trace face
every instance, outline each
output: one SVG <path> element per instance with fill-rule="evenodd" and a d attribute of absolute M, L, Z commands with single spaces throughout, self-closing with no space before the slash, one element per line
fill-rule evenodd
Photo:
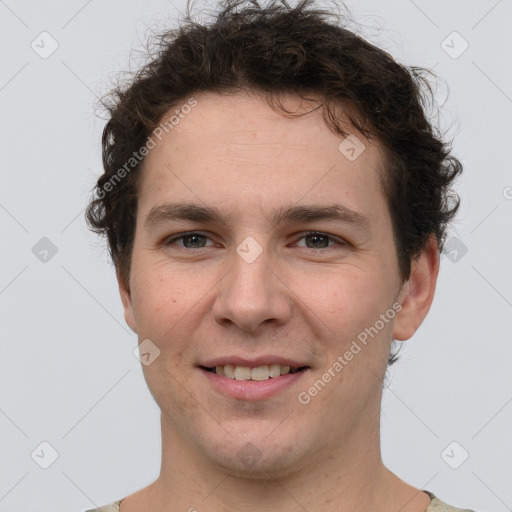
<path fill-rule="evenodd" d="M 127 322 L 140 338 L 160 350 L 157 359 L 142 368 L 149 388 L 160 408 L 166 436 L 199 459 L 237 474 L 286 474 L 342 452 L 347 453 L 377 435 L 382 382 L 392 338 L 403 339 L 413 334 L 426 311 L 409 306 L 408 286 L 401 284 L 389 213 L 379 180 L 383 158 L 378 146 L 347 126 L 348 132 L 355 134 L 366 147 L 356 159 L 325 125 L 320 109 L 299 117 L 286 117 L 270 108 L 263 99 L 250 95 L 223 96 L 207 93 L 195 95 L 197 105 L 148 153 L 141 181 L 129 287 L 120 286 Z M 287 95 L 284 103 L 291 110 L 306 112 L 316 106 Z"/>

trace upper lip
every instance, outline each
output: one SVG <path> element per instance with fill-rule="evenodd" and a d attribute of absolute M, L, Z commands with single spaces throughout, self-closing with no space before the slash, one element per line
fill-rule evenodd
<path fill-rule="evenodd" d="M 309 366 L 303 362 L 298 361 L 294 359 L 276 355 L 263 355 L 263 356 L 248 358 L 237 356 L 228 356 L 215 358 L 203 361 L 198 365 L 208 368 L 213 368 L 217 366 L 221 366 L 230 365 L 242 367 L 252 367 L 250 368 L 274 364 L 278 364 L 282 366 L 289 366 L 293 368 L 299 368 Z"/>

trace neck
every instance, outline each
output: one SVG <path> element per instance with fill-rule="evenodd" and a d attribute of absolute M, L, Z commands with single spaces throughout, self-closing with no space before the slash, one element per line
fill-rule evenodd
<path fill-rule="evenodd" d="M 177 510 L 218 512 L 231 510 L 258 511 L 268 508 L 276 512 L 314 510 L 320 512 L 339 512 L 368 511 L 392 509 L 391 504 L 396 502 L 399 483 L 406 485 L 384 467 L 381 459 L 379 425 L 371 425 L 365 429 L 354 429 L 357 434 L 345 439 L 336 439 L 335 446 L 329 444 L 307 463 L 283 476 L 258 475 L 258 479 L 231 475 L 211 461 L 202 458 L 180 438 L 173 426 L 162 417 L 162 464 L 159 478 L 150 487 L 147 498 L 153 512 L 167 512 Z M 413 488 L 408 485 L 410 498 Z M 401 491 L 405 498 L 403 485 Z"/>

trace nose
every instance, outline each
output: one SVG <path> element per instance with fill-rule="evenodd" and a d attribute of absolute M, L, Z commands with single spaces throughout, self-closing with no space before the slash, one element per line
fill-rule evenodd
<path fill-rule="evenodd" d="M 286 285 L 284 276 L 280 275 L 278 269 L 273 268 L 272 262 L 265 250 L 252 262 L 245 261 L 237 252 L 233 252 L 231 269 L 218 285 L 218 292 L 213 307 L 213 316 L 216 322 L 224 326 L 231 325 L 236 325 L 243 331 L 255 333 L 265 325 L 269 327 L 283 325 L 290 319 L 292 311 L 292 292 Z"/>

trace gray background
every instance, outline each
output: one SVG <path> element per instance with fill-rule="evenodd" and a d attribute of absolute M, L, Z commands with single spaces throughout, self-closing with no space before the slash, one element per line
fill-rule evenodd
<path fill-rule="evenodd" d="M 160 460 L 159 412 L 146 387 L 138 360 L 132 354 L 138 340 L 125 324 L 113 271 L 102 241 L 87 231 L 83 217 L 88 192 L 101 171 L 100 136 L 105 121 L 94 116 L 94 98 L 108 88 L 108 78 L 128 67 L 130 49 L 140 47 L 149 27 L 163 28 L 184 6 L 165 1 L 128 1 L 72 0 L 57 2 L 0 0 L 0 107 L 1 111 L 0 266 L 0 511 L 79 511 L 112 502 L 149 484 L 158 476 Z M 391 470 L 413 485 L 430 490 L 449 503 L 481 512 L 512 510 L 512 394 L 511 359 L 512 281 L 511 262 L 512 176 L 510 160 L 512 100 L 511 33 L 512 1 L 454 1 L 377 1 L 348 2 L 356 19 L 365 25 L 364 35 L 405 63 L 430 67 L 443 78 L 436 95 L 444 107 L 440 122 L 455 139 L 455 154 L 465 162 L 465 174 L 456 187 L 464 201 L 452 234 L 459 257 L 443 255 L 437 293 L 430 314 L 414 338 L 405 342 L 401 360 L 392 370 L 383 400 L 382 429 L 383 460 Z M 52 55 L 42 58 L 39 53 L 51 50 L 52 39 L 60 45 Z M 53 449 L 59 456 L 46 470 L 40 467 L 51 463 Z M 47 237 L 58 251 L 53 253 L 43 237 Z"/>

